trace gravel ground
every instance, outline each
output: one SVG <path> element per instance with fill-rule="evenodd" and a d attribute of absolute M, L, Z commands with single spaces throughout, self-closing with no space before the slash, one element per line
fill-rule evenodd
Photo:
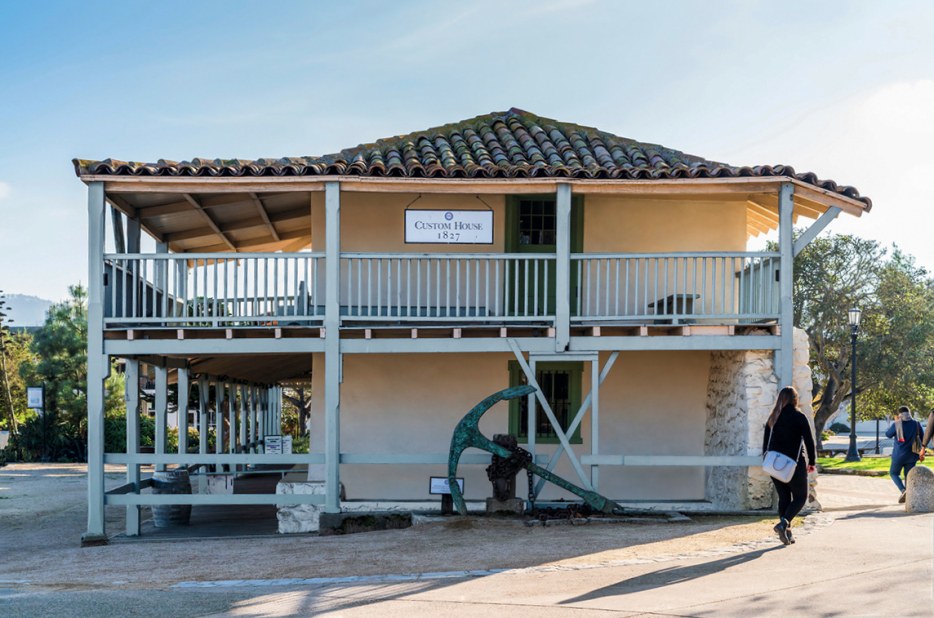
<path fill-rule="evenodd" d="M 150 542 L 125 542 L 101 547 L 79 548 L 79 539 L 86 526 L 86 466 L 73 464 L 11 464 L 0 471 L 0 586 L 81 590 L 97 588 L 163 589 L 179 582 L 255 579 L 332 577 L 511 568 L 548 565 L 601 564 L 638 561 L 664 561 L 678 557 L 745 550 L 763 543 L 774 544 L 773 517 L 711 516 L 693 517 L 687 522 L 571 525 L 529 527 L 516 521 L 487 518 L 449 518 L 406 529 L 332 537 L 300 535 Z M 865 488 L 847 493 L 850 483 L 877 483 L 878 503 L 887 503 L 895 488 L 885 486 L 883 480 L 847 477 L 821 477 L 821 483 L 827 485 L 831 504 L 823 497 L 824 507 L 852 510 L 854 500 L 866 502 Z M 108 533 L 122 532 L 124 507 L 107 507 Z M 798 535 L 809 533 L 808 528 L 828 522 L 832 514 L 814 514 L 801 523 Z M 110 488 L 124 482 L 120 467 L 107 468 L 106 482 Z"/>

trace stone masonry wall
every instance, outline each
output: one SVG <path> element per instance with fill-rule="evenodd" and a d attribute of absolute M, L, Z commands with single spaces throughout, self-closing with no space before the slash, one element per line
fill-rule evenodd
<path fill-rule="evenodd" d="M 710 374 L 708 383 L 705 455 L 760 455 L 763 428 L 777 395 L 778 383 L 775 373 L 772 353 L 764 351 L 721 351 L 712 353 Z M 737 510 L 767 508 L 772 505 L 774 489 L 768 477 L 757 468 L 713 467 L 707 469 L 706 496 L 718 509 Z M 811 377 L 808 365 L 808 343 L 806 333 L 795 328 L 794 339 L 794 385 L 799 393 L 801 408 L 811 417 Z"/>

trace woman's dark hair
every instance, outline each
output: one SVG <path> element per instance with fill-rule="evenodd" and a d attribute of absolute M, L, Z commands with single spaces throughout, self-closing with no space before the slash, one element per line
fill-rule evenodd
<path fill-rule="evenodd" d="M 777 420 L 783 408 L 789 405 L 798 410 L 798 394 L 795 388 L 791 386 L 785 386 L 779 393 L 775 404 L 771 412 L 767 422 L 768 426 L 772 428 Z"/>

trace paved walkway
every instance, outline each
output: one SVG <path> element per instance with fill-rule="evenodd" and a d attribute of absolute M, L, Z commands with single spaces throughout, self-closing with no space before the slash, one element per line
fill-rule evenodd
<path fill-rule="evenodd" d="M 895 501 L 898 494 L 888 479 L 823 475 L 819 486 L 825 511 L 811 515 L 796 527 L 797 544 L 784 548 L 771 536 L 771 521 L 729 520 L 688 525 L 669 524 L 536 528 L 463 524 L 337 537 L 308 536 L 126 544 L 77 550 L 73 532 L 83 521 L 82 506 L 33 517 L 31 526 L 0 510 L 0 616 L 283 616 L 294 615 L 406 617 L 413 616 L 733 616 L 891 616 L 894 598 L 914 599 L 898 605 L 899 616 L 934 616 L 934 515 L 907 515 Z M 117 509 L 107 519 L 118 523 L 121 513 Z M 0 496 L 5 482 L 5 468 L 0 470 Z"/>

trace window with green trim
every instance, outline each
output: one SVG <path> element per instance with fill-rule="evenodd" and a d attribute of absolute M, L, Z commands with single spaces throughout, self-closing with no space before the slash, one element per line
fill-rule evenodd
<path fill-rule="evenodd" d="M 545 199 L 519 199 L 518 205 L 519 211 L 519 224 L 518 237 L 520 246 L 554 246 L 556 242 L 556 202 L 554 198 Z"/>
<path fill-rule="evenodd" d="M 581 405 L 581 390 L 583 363 L 577 362 L 550 362 L 536 364 L 536 379 L 562 430 L 566 431 Z M 529 433 L 528 424 L 528 401 L 526 397 L 510 400 L 509 431 L 521 442 L 527 442 Z M 536 406 L 536 424 L 535 433 L 536 443 L 558 443 L 558 438 L 547 416 L 540 406 Z M 509 364 L 510 387 L 526 384 L 527 380 L 518 362 L 512 360 Z M 580 425 L 569 438 L 570 443 L 581 444 Z"/>

